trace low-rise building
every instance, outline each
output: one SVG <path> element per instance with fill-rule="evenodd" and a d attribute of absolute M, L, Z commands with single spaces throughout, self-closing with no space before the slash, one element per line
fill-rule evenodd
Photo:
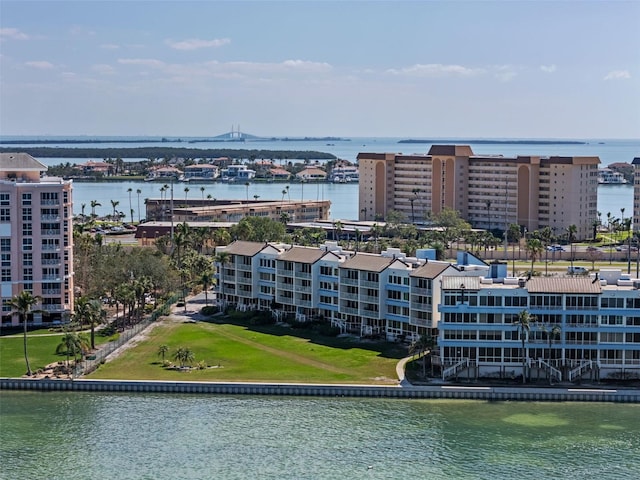
<path fill-rule="evenodd" d="M 360 336 L 413 341 L 424 335 L 437 337 L 438 351 L 433 364 L 439 366 L 443 378 L 510 378 L 522 375 L 523 364 L 526 377 L 556 381 L 640 378 L 640 281 L 615 270 L 603 270 L 598 276 L 508 277 L 506 263 L 496 262 L 489 265 L 466 252 L 459 252 L 456 264 L 431 260 L 428 251 L 419 251 L 417 257 L 408 257 L 397 249 L 389 249 L 378 255 L 345 251 L 335 242 L 327 242 L 319 248 L 239 241 L 218 249 L 218 291 L 220 303 L 241 309 L 271 310 L 278 317 L 294 318 L 299 321 L 323 318 L 342 331 Z M 518 322 L 524 311 L 531 319 L 528 329 L 519 329 Z"/>

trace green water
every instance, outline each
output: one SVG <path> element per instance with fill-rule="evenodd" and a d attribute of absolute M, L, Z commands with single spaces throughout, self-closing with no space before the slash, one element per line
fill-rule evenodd
<path fill-rule="evenodd" d="M 0 476 L 4 479 L 444 479 L 640 478 L 640 405 L 581 403 L 542 403 L 321 398 L 75 393 L 0 392 Z"/>

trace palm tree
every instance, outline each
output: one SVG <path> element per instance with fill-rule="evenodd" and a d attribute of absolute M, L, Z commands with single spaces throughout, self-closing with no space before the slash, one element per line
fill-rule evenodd
<path fill-rule="evenodd" d="M 85 203 L 81 203 L 81 213 L 83 224 L 85 220 L 85 209 L 86 205 Z"/>
<path fill-rule="evenodd" d="M 203 186 L 201 186 L 200 189 L 202 197 L 203 201 L 205 197 L 205 187 Z"/>
<path fill-rule="evenodd" d="M 92 218 L 96 218 L 95 209 L 97 206 L 101 206 L 101 202 L 100 204 L 97 200 L 92 200 L 90 203 L 91 208 L 92 210 L 91 214 Z"/>
<path fill-rule="evenodd" d="M 283 189 L 281 193 L 282 193 L 282 198 L 281 202 L 284 203 L 284 198 L 287 193 L 287 190 L 285 189 Z"/>
<path fill-rule="evenodd" d="M 165 344 L 163 344 L 159 346 L 158 351 L 158 356 L 160 356 L 162 357 L 162 361 L 164 364 L 165 360 L 165 356 L 168 352 L 169 351 L 169 347 Z"/>
<path fill-rule="evenodd" d="M 527 239 L 526 245 L 526 249 L 529 253 L 531 260 L 531 275 L 533 275 L 534 269 L 534 262 L 538 259 L 542 252 L 544 248 L 542 241 L 539 239 L 532 236 Z"/>
<path fill-rule="evenodd" d="M 116 208 L 119 204 L 120 202 L 116 200 L 112 200 L 110 201 L 113 209 L 113 217 L 115 220 L 118 216 Z"/>
<path fill-rule="evenodd" d="M 138 214 L 138 223 L 140 223 L 140 194 L 142 193 L 141 189 L 137 189 L 136 192 L 137 196 Z"/>
<path fill-rule="evenodd" d="M 561 332 L 561 328 L 557 325 L 554 325 L 549 328 L 545 327 L 543 329 L 547 337 L 549 350 L 548 353 L 548 357 L 549 363 L 552 359 L 551 357 L 552 355 L 552 346 L 554 339 L 558 338 Z"/>
<path fill-rule="evenodd" d="M 248 191 L 250 184 L 247 180 L 244 185 L 246 190 L 246 197 L 247 203 L 249 199 L 249 195 Z"/>
<path fill-rule="evenodd" d="M 514 325 L 516 325 L 521 341 L 522 348 L 521 352 L 522 360 L 522 380 L 523 384 L 526 383 L 526 363 L 525 340 L 528 335 L 530 331 L 530 324 L 535 318 L 525 309 L 520 312 L 516 321 L 514 321 Z"/>
<path fill-rule="evenodd" d="M 128 188 L 127 191 L 129 195 L 129 202 L 131 219 L 131 223 L 133 223 L 133 218 L 132 199 L 132 193 L 133 189 L 132 188 Z"/>
<path fill-rule="evenodd" d="M 574 250 L 573 243 L 575 240 L 576 235 L 577 231 L 577 227 L 574 223 L 567 228 L 568 238 L 570 245 L 570 257 L 571 267 L 573 267 L 574 257 Z"/>
<path fill-rule="evenodd" d="M 57 345 L 55 353 L 59 355 L 64 354 L 66 355 L 66 361 L 67 371 L 69 371 L 69 358 L 72 354 L 75 360 L 82 355 L 88 348 L 88 342 L 85 336 L 77 332 L 66 331 L 63 336 L 60 343 Z"/>
<path fill-rule="evenodd" d="M 205 294 L 205 305 L 208 305 L 208 292 L 209 288 L 212 284 L 214 278 L 213 274 L 210 270 L 206 270 L 208 271 L 203 272 L 200 280 L 203 287 L 203 290 Z"/>
<path fill-rule="evenodd" d="M 190 191 L 189 187 L 185 187 L 184 189 L 185 195 L 185 204 L 187 204 L 188 198 L 188 192 Z"/>
<path fill-rule="evenodd" d="M 174 355 L 174 359 L 180 362 L 181 369 L 187 364 L 192 364 L 195 359 L 194 353 L 189 349 L 180 346 Z"/>
<path fill-rule="evenodd" d="M 12 312 L 17 313 L 23 324 L 23 340 L 24 356 L 27 369 L 26 375 L 31 376 L 33 372 L 31 369 L 28 356 L 27 341 L 27 319 L 30 314 L 41 312 L 41 310 L 33 310 L 33 307 L 42 301 L 41 297 L 32 295 L 29 291 L 24 290 L 12 298 L 9 303 Z"/>
<path fill-rule="evenodd" d="M 412 342 L 409 348 L 409 354 L 413 356 L 413 355 L 422 356 L 423 377 L 426 377 L 426 358 L 428 353 L 435 347 L 436 341 L 432 336 L 427 334 L 423 334 L 416 340 Z"/>
<path fill-rule="evenodd" d="M 86 297 L 81 297 L 76 300 L 74 307 L 74 316 L 79 324 L 88 324 L 91 330 L 90 343 L 91 349 L 95 349 L 95 327 L 105 320 L 105 313 L 99 300 L 94 299 L 92 300 Z"/>
<path fill-rule="evenodd" d="M 343 229 L 343 225 L 341 221 L 338 220 L 333 222 L 334 236 L 335 241 L 339 241 Z"/>

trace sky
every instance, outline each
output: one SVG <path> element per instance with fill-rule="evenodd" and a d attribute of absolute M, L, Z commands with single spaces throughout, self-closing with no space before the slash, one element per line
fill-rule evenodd
<path fill-rule="evenodd" d="M 347 136 L 421 138 L 495 138 L 640 139 L 640 1 L 279 1 L 58 1 L 0 0 L 0 135 L 109 135 L 214 136 L 236 129 L 258 136 Z"/>

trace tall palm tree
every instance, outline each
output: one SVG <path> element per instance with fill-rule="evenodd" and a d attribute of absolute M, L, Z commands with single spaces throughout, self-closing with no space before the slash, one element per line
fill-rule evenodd
<path fill-rule="evenodd" d="M 95 349 L 95 327 L 105 320 L 105 313 L 99 300 L 93 299 L 93 300 L 86 297 L 81 297 L 76 300 L 74 307 L 74 316 L 76 321 L 80 324 L 88 324 L 90 327 L 90 345 L 92 349 Z"/>
<path fill-rule="evenodd" d="M 17 313 L 23 324 L 23 340 L 24 356 L 27 369 L 26 375 L 31 376 L 33 372 L 31 369 L 28 356 L 27 333 L 27 319 L 30 314 L 41 312 L 41 310 L 34 310 L 33 307 L 42 301 L 41 297 L 32 295 L 29 291 L 24 290 L 12 298 L 9 303 L 12 312 Z"/>
<path fill-rule="evenodd" d="M 343 225 L 341 221 L 338 220 L 333 222 L 334 236 L 335 241 L 339 241 L 343 229 Z"/>
<path fill-rule="evenodd" d="M 567 228 L 568 238 L 570 245 L 570 257 L 571 267 L 573 267 L 574 257 L 574 248 L 573 243 L 576 239 L 577 227 L 574 223 Z"/>
<path fill-rule="evenodd" d="M 531 275 L 533 275 L 534 269 L 534 262 L 538 259 L 542 252 L 544 248 L 542 241 L 538 238 L 536 238 L 532 235 L 527 239 L 526 244 L 526 249 L 530 255 L 531 261 Z"/>
<path fill-rule="evenodd" d="M 202 197 L 203 201 L 205 197 L 205 187 L 203 186 L 201 186 L 200 189 Z"/>
<path fill-rule="evenodd" d="M 514 324 L 517 328 L 521 341 L 522 372 L 522 380 L 523 384 L 526 383 L 526 360 L 525 341 L 527 336 L 530 331 L 530 323 L 534 321 L 535 317 L 533 316 L 525 309 L 518 313 L 518 316 Z"/>
<path fill-rule="evenodd" d="M 101 206 L 101 202 L 100 204 L 97 200 L 93 200 L 90 202 L 91 210 L 92 208 L 91 213 L 92 218 L 96 218 L 95 209 L 97 206 Z"/>
<path fill-rule="evenodd" d="M 188 201 L 188 192 L 190 191 L 189 187 L 185 187 L 184 189 L 185 195 L 185 205 Z"/>
<path fill-rule="evenodd" d="M 132 199 L 132 194 L 133 190 L 132 188 L 128 188 L 127 191 L 129 195 L 129 203 L 131 219 L 131 223 L 133 223 L 133 218 Z"/>
<path fill-rule="evenodd" d="M 116 200 L 112 200 L 110 201 L 113 209 L 113 218 L 117 220 L 118 216 L 116 208 L 119 204 L 120 202 Z"/>
<path fill-rule="evenodd" d="M 162 361 L 164 364 L 166 355 L 169 351 L 169 347 L 165 344 L 163 344 L 159 346 L 158 351 L 158 355 L 162 357 Z"/>
<path fill-rule="evenodd" d="M 68 331 L 63 334 L 60 342 L 56 348 L 56 354 L 66 354 L 66 363 L 68 373 L 69 371 L 69 360 L 70 356 L 73 356 L 75 360 L 82 356 L 83 352 L 88 349 L 88 341 L 84 335 L 77 332 Z"/>
<path fill-rule="evenodd" d="M 214 280 L 214 278 L 213 273 L 209 270 L 206 271 L 202 273 L 200 281 L 203 287 L 203 290 L 205 294 L 205 305 L 208 305 L 208 292 L 209 288 Z"/>
<path fill-rule="evenodd" d="M 282 203 L 284 203 L 284 198 L 287 193 L 287 191 L 288 190 L 284 189 L 282 191 Z"/>
<path fill-rule="evenodd" d="M 140 195 L 142 192 L 141 188 L 136 190 L 137 198 L 138 216 L 138 223 L 140 223 L 140 218 L 141 220 L 140 213 Z"/>
<path fill-rule="evenodd" d="M 249 194 L 248 192 L 250 184 L 248 181 L 244 183 L 244 184 L 246 191 L 246 199 L 248 203 L 249 198 Z"/>
<path fill-rule="evenodd" d="M 426 377 L 426 358 L 428 353 L 435 347 L 436 343 L 435 339 L 430 335 L 421 335 L 418 339 L 412 342 L 409 348 L 409 354 L 413 356 L 413 355 L 422 356 L 423 377 Z"/>

